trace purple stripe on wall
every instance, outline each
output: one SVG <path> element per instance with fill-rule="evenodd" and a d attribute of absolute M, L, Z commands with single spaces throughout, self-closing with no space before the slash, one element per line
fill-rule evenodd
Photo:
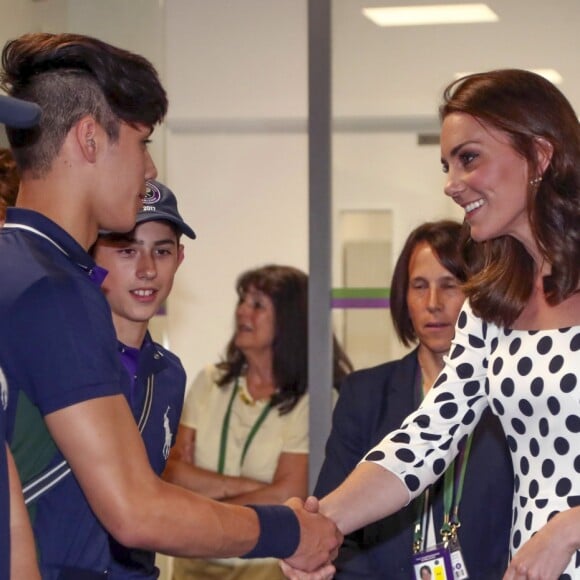
<path fill-rule="evenodd" d="M 367 309 L 374 308 L 389 308 L 390 304 L 390 300 L 385 298 L 333 298 L 331 301 L 331 308 L 342 309 L 363 308 Z"/>

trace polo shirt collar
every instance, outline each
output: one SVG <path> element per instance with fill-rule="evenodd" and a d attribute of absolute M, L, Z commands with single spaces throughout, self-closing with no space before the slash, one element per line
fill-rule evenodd
<path fill-rule="evenodd" d="M 142 372 L 146 375 L 159 372 L 165 368 L 168 364 L 162 351 L 154 341 L 148 331 L 144 339 L 141 349 L 142 356 L 140 358 L 140 365 Z"/>
<path fill-rule="evenodd" d="M 93 259 L 76 240 L 57 224 L 42 214 L 33 210 L 10 207 L 7 210 L 6 221 L 4 226 L 8 229 L 19 227 L 45 239 L 64 254 L 81 269 L 85 271 L 94 282 L 101 285 L 107 273 L 105 269 L 97 266 Z"/>

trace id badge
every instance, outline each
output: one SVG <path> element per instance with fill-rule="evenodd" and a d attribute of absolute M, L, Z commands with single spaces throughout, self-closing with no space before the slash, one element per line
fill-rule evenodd
<path fill-rule="evenodd" d="M 450 540 L 447 548 L 450 554 L 453 573 L 452 580 L 468 580 L 469 576 L 462 554 L 458 539 L 455 537 Z"/>
<path fill-rule="evenodd" d="M 412 559 L 414 575 L 414 580 L 454 580 L 452 564 L 451 555 L 448 549 L 440 543 L 434 547 L 429 548 L 425 551 L 413 555 Z"/>

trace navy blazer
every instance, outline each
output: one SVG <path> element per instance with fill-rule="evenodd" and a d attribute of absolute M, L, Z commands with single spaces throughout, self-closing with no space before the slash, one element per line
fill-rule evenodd
<path fill-rule="evenodd" d="M 337 487 L 354 468 L 368 450 L 374 446 L 387 434 L 401 425 L 403 419 L 416 408 L 416 392 L 415 383 L 418 371 L 417 349 L 402 359 L 352 373 L 344 380 L 333 415 L 333 425 L 326 447 L 326 455 L 314 493 L 318 497 L 322 497 Z M 500 580 L 507 566 L 513 489 L 513 472 L 509 452 L 500 422 L 487 408 L 476 428 L 468 461 L 462 499 L 459 512 L 461 524 L 458 534 L 470 580 Z M 411 562 L 414 524 L 417 512 L 416 500 L 397 513 L 353 533 L 346 538 L 336 562 L 337 572 L 335 578 L 343 580 L 358 578 L 404 580 L 414 578 Z M 442 479 L 434 485 L 432 495 L 435 527 L 437 535 L 442 522 Z"/>

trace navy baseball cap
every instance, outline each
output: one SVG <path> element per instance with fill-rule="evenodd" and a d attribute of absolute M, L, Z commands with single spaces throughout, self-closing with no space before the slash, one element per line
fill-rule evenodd
<path fill-rule="evenodd" d="M 0 123 L 4 123 L 8 126 L 16 128 L 28 128 L 37 124 L 40 119 L 41 113 L 41 109 L 37 104 L 12 97 L 0 95 Z"/>
<path fill-rule="evenodd" d="M 137 213 L 136 224 L 142 223 L 155 220 L 164 220 L 172 223 L 184 234 L 192 239 L 196 239 L 196 234 L 190 226 L 185 223 L 178 210 L 176 197 L 170 189 L 158 181 L 152 180 L 146 180 L 146 191 L 141 210 Z"/>

